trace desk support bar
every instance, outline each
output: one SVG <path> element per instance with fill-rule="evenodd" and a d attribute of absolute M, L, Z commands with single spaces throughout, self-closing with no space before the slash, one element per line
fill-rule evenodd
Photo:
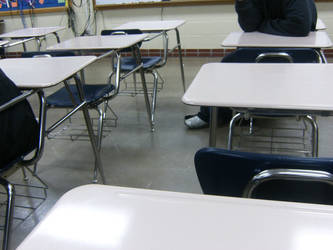
<path fill-rule="evenodd" d="M 181 74 L 183 86 L 184 93 L 186 89 L 185 81 L 184 68 L 184 66 L 182 56 L 182 52 L 180 40 L 180 37 L 178 29 L 176 28 L 175 30 L 176 34 L 178 47 L 178 51 L 180 63 Z"/>
<path fill-rule="evenodd" d="M 78 105 L 72 110 L 60 119 L 47 129 L 46 133 L 48 134 L 50 133 L 64 122 L 79 110 L 85 105 L 86 105 L 86 101 L 84 101 Z"/>
<path fill-rule="evenodd" d="M 215 147 L 216 145 L 216 136 L 217 118 L 217 107 L 211 107 L 210 112 L 210 127 L 209 142 L 209 146 L 211 147 Z"/>
<path fill-rule="evenodd" d="M 22 94 L 21 95 L 14 98 L 8 102 L 0 106 L 0 112 L 1 112 L 18 103 L 30 96 L 36 92 L 36 90 L 30 90 Z"/>
<path fill-rule="evenodd" d="M 93 128 L 91 123 L 91 119 L 86 105 L 83 105 L 82 109 L 87 128 L 93 150 L 93 151 L 95 158 L 95 169 L 96 171 L 97 169 L 100 174 L 102 181 L 103 184 L 105 184 L 105 178 L 102 164 L 100 156 L 100 152 L 99 152 L 97 143 L 96 138 L 94 134 Z M 74 75 L 75 82 L 78 89 L 79 95 L 81 102 L 84 102 L 85 98 L 84 96 L 84 92 L 82 87 L 82 83 L 79 78 L 78 75 Z M 95 173 L 94 176 L 93 182 L 97 182 L 97 176 Z M 94 172 L 97 173 L 97 171 Z"/>
<path fill-rule="evenodd" d="M 46 105 L 46 101 L 43 89 L 39 89 L 37 93 L 38 93 L 39 100 L 40 104 L 39 111 L 39 140 L 37 149 L 35 151 L 34 155 L 31 159 L 22 161 L 22 165 L 26 166 L 34 164 L 33 173 L 34 176 L 39 179 L 43 184 L 43 182 L 37 175 L 37 163 L 42 156 L 44 148 L 45 135 L 46 115 L 46 109 L 47 111 Z"/>
<path fill-rule="evenodd" d="M 151 108 L 149 99 L 148 94 L 146 83 L 144 71 L 142 66 L 140 69 L 141 80 L 144 94 L 144 97 L 146 105 L 147 113 L 150 126 L 152 133 L 154 130 L 154 126 L 151 115 Z M 141 56 L 138 45 L 135 45 L 133 48 L 133 53 L 135 60 L 136 58 L 137 65 L 141 65 L 142 61 Z"/>

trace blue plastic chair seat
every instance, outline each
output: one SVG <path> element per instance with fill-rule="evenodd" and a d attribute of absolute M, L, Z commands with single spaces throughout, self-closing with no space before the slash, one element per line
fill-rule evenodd
<path fill-rule="evenodd" d="M 121 60 L 121 70 L 126 71 L 130 71 L 134 69 L 137 65 L 135 58 L 131 57 L 123 57 Z M 142 57 L 143 67 L 143 69 L 148 69 L 154 66 L 162 60 L 162 57 L 156 56 L 152 57 Z M 115 65 L 115 69 L 117 66 L 118 65 Z"/>
<path fill-rule="evenodd" d="M 101 99 L 102 97 L 106 96 L 111 92 L 114 90 L 114 86 L 109 84 L 95 84 L 93 85 L 84 85 L 83 88 L 85 94 L 85 98 L 87 102 L 87 103 L 91 103 Z M 65 87 L 63 87 L 57 91 L 46 98 L 47 102 L 48 105 L 52 107 L 72 107 L 74 106 L 70 95 Z M 75 85 L 69 85 L 69 87 L 76 102 L 78 104 L 80 103 L 79 94 Z"/>

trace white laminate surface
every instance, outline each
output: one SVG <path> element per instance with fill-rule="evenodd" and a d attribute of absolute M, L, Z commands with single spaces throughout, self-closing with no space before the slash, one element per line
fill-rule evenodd
<path fill-rule="evenodd" d="M 89 36 L 75 37 L 71 39 L 62 42 L 54 45 L 47 48 L 49 50 L 103 50 L 120 49 L 129 47 L 145 39 L 149 35 L 145 34 L 138 35 L 125 35 L 103 36 Z"/>
<path fill-rule="evenodd" d="M 327 29 L 327 28 L 324 22 L 319 18 L 317 18 L 316 29 L 317 30 L 323 30 Z"/>
<path fill-rule="evenodd" d="M 96 60 L 96 56 L 77 56 L 73 57 L 63 57 L 41 58 L 22 58 L 4 59 L 0 60 L 0 67 L 5 73 L 18 87 L 23 88 L 44 88 L 53 86 L 61 82 L 82 69 Z"/>
<path fill-rule="evenodd" d="M 329 206 L 235 198 L 202 195 L 117 187 L 90 184 L 73 189 L 62 196 L 46 216 L 19 246 L 17 250 L 84 250 L 88 249 L 147 250 L 204 250 L 268 250 L 331 250 L 333 243 L 333 207 Z"/>
<path fill-rule="evenodd" d="M 294 110 L 300 110 L 333 111 L 333 83 L 332 79 L 333 71 L 333 64 L 285 64 L 281 63 L 271 64 L 237 63 L 210 63 L 203 65 L 184 95 L 182 101 L 187 104 L 194 105 L 242 108 L 260 108 Z"/>
<path fill-rule="evenodd" d="M 332 43 L 327 33 L 323 31 L 310 32 L 308 36 L 304 37 L 292 37 L 272 35 L 259 32 L 241 32 L 231 32 L 222 43 L 222 46 L 227 47 L 284 47 L 295 48 L 299 47 L 311 48 L 325 48 L 332 47 Z"/>
<path fill-rule="evenodd" d="M 153 21 L 141 21 L 129 22 L 121 25 L 113 29 L 139 29 L 144 32 L 155 32 L 172 30 L 177 28 L 185 23 L 185 21 L 183 20 L 159 20 Z"/>
<path fill-rule="evenodd" d="M 65 27 L 57 26 L 55 27 L 44 27 L 26 28 L 22 29 L 13 31 L 6 33 L 0 34 L 0 38 L 19 38 L 38 37 L 45 36 L 45 35 L 60 31 L 61 30 L 65 29 Z"/>

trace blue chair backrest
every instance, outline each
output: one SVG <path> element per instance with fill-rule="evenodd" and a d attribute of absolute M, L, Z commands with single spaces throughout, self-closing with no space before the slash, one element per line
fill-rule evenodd
<path fill-rule="evenodd" d="M 61 57 L 72 56 L 76 56 L 74 52 L 72 51 L 31 51 L 27 52 L 22 52 L 21 57 L 26 58 L 31 58 L 35 56 L 39 56 L 48 55 L 52 57 Z"/>
<path fill-rule="evenodd" d="M 107 35 L 115 35 L 126 34 L 133 35 L 142 34 L 143 32 L 139 29 L 115 29 L 113 30 L 102 30 L 101 33 L 102 36 Z M 130 47 L 129 49 L 123 49 L 122 52 L 129 52 L 131 51 Z M 141 47 L 142 43 L 141 41 L 138 45 Z"/>
<path fill-rule="evenodd" d="M 217 148 L 203 148 L 196 153 L 194 161 L 196 170 L 202 190 L 206 194 L 241 197 L 248 183 L 254 176 L 262 171 L 269 169 L 294 169 L 321 170 L 333 174 L 333 158 L 309 158 L 264 154 L 226 150 Z M 326 204 L 333 204 L 333 190 L 332 186 L 321 183 L 279 180 L 280 181 L 272 181 L 264 183 L 257 188 L 254 193 L 254 197 L 258 198 L 278 200 L 306 202 Z"/>
<path fill-rule="evenodd" d="M 14 164 L 22 160 L 22 158 L 35 149 L 38 145 L 39 126 L 29 103 L 25 100 L 24 100 L 1 112 L 0 113 L 0 172 L 9 168 Z M 15 85 L 5 74 L 0 68 L 0 106 L 6 103 L 21 94 L 20 90 Z"/>
<path fill-rule="evenodd" d="M 294 63 L 319 63 L 321 59 L 320 54 L 315 49 L 309 48 L 239 48 L 234 51 L 230 53 L 223 57 L 221 62 L 234 63 L 252 63 L 256 62 L 256 58 L 263 53 L 286 53 L 292 58 Z M 285 58 L 281 57 L 266 57 L 259 62 L 264 63 L 282 63 L 289 62 Z"/>

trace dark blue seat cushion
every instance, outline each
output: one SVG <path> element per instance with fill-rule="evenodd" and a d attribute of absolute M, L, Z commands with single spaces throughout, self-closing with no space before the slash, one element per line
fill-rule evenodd
<path fill-rule="evenodd" d="M 241 197 L 246 186 L 253 176 L 264 170 L 270 169 L 281 168 L 316 170 L 320 170 L 329 172 L 333 174 L 333 158 L 312 158 L 285 156 L 234 151 L 216 148 L 203 148 L 196 153 L 194 159 L 196 171 L 203 191 L 206 194 Z M 333 187 L 320 183 L 314 183 L 295 181 L 271 181 L 262 184 L 254 191 L 254 197 L 258 198 L 289 201 L 294 201 L 327 204 L 333 204 Z"/>
<path fill-rule="evenodd" d="M 109 84 L 95 84 L 93 85 L 84 85 L 83 87 L 85 94 L 85 98 L 88 104 L 96 101 L 107 95 L 114 90 L 114 86 Z M 73 107 L 72 99 L 71 99 L 70 95 L 65 87 L 63 87 L 57 91 L 46 98 L 47 102 L 48 105 L 52 107 Z M 73 95 L 76 102 L 76 104 L 80 103 L 79 95 L 77 90 L 76 85 L 69 85 L 69 87 Z"/>
<path fill-rule="evenodd" d="M 135 58 L 131 57 L 124 57 L 122 58 L 121 59 L 121 70 L 124 71 L 130 71 L 134 69 L 137 65 Z M 163 58 L 159 56 L 156 56 L 152 57 L 142 57 L 143 67 L 144 69 L 148 69 L 154 66 L 159 63 L 162 59 Z M 114 66 L 117 67 L 117 65 Z"/>
<path fill-rule="evenodd" d="M 37 147 L 39 137 L 39 126 L 29 103 L 25 100 L 24 100 L 1 112 L 0 113 L 0 171 L 6 170 L 18 162 Z M 4 104 L 21 94 L 20 90 L 15 85 L 4 73 L 1 69 L 0 71 L 0 105 Z"/>

